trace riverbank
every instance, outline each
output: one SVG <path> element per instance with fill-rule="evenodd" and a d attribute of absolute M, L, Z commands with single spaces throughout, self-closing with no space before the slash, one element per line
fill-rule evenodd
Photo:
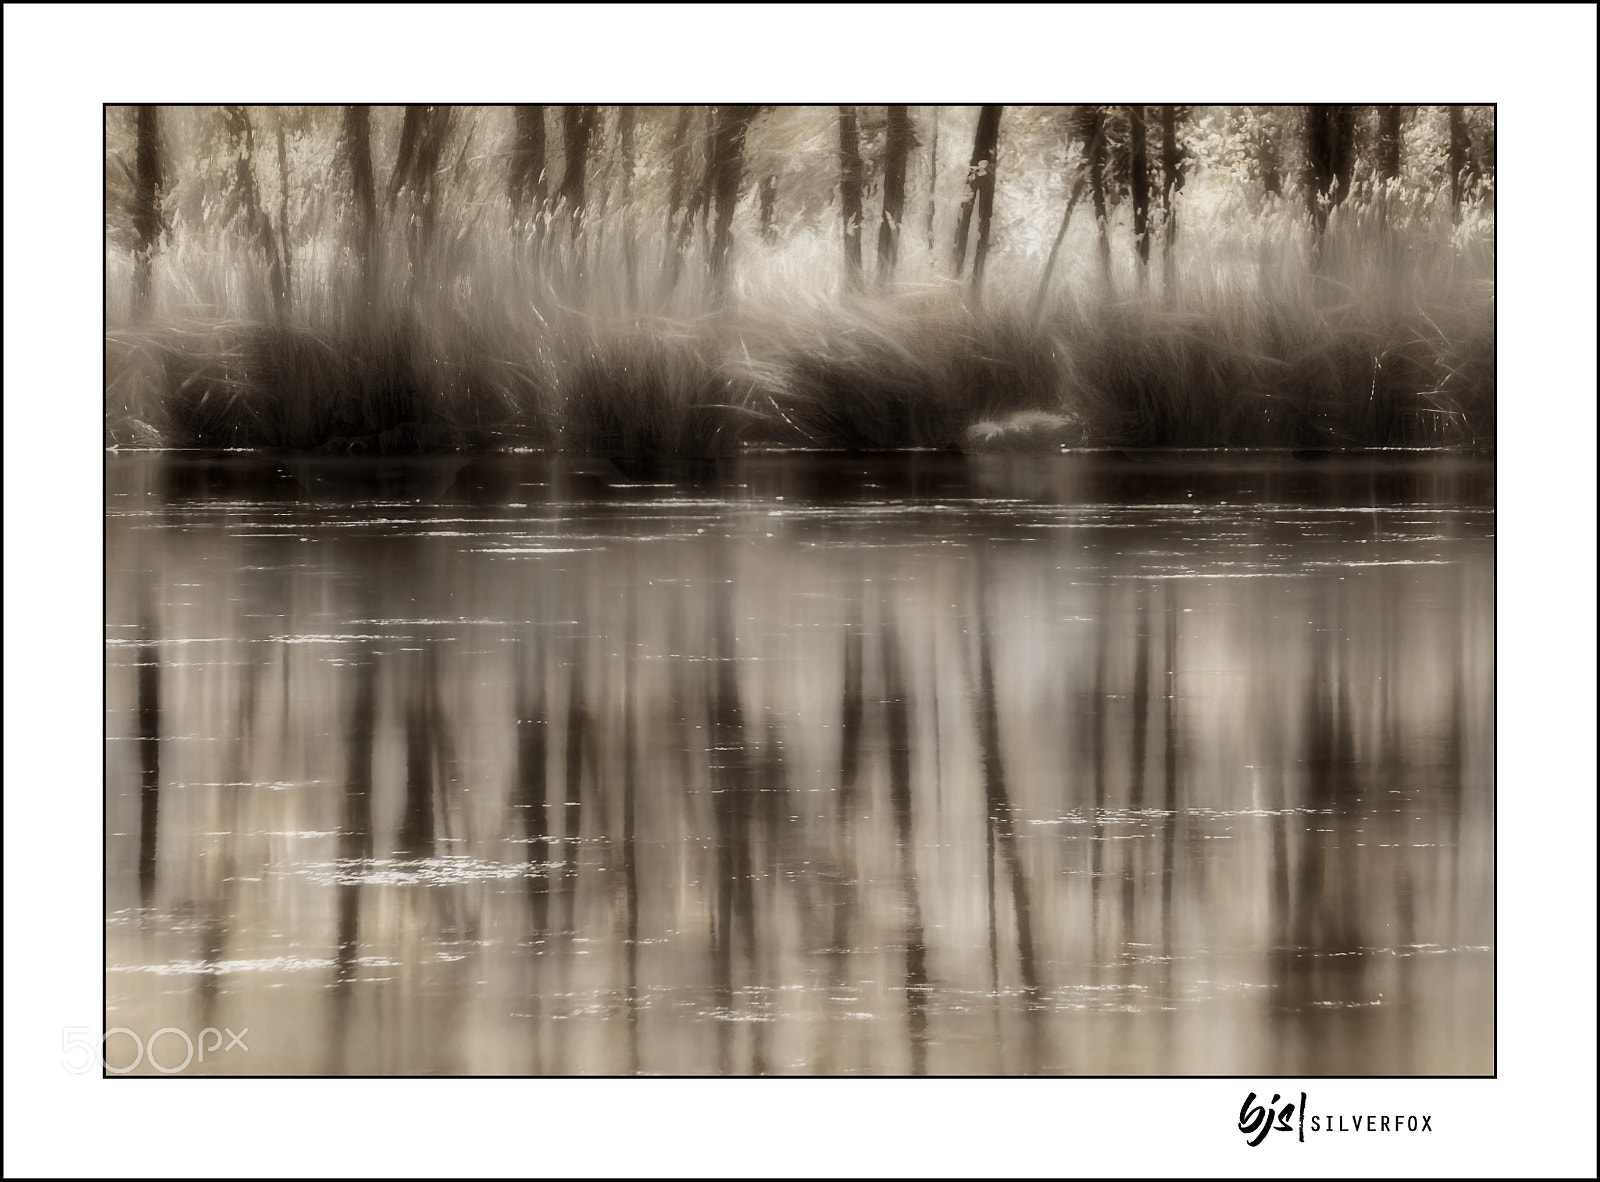
<path fill-rule="evenodd" d="M 711 457 L 754 445 L 860 450 L 957 447 L 979 438 L 1014 445 L 1020 436 L 983 427 L 1033 414 L 1053 445 L 1104 447 L 1265 447 L 1492 446 L 1496 428 L 1492 288 L 1475 297 L 1408 307 L 1370 300 L 1317 301 L 1307 292 L 1244 291 L 1169 307 L 1156 300 L 1063 303 L 1037 320 L 1016 302 L 973 311 L 949 294 L 860 297 L 800 308 L 780 304 L 694 318 L 517 317 L 506 307 L 472 317 L 459 310 L 393 306 L 378 314 L 310 324 L 194 320 L 108 332 L 105 345 L 107 446 L 298 449 L 340 454 L 396 455 L 520 446 L 601 455 Z"/>

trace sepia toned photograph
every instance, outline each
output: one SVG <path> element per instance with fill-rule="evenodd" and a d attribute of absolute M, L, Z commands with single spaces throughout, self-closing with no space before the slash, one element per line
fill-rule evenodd
<path fill-rule="evenodd" d="M 105 106 L 105 1073 L 143 1075 L 1487 1076 L 1495 1073 L 1495 108 L 1481 105 L 423 105 Z"/>
<path fill-rule="evenodd" d="M 4 6 L 5 343 L 4 1166 L 8 1176 L 660 1177 L 1595 1176 L 1596 576 L 1596 7 L 1280 5 L 18 5 Z"/>

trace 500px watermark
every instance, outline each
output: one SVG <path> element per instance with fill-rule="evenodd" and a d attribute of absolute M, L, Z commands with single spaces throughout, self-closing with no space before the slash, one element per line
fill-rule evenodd
<path fill-rule="evenodd" d="M 195 1039 L 179 1028 L 167 1027 L 157 1030 L 146 1040 L 133 1030 L 118 1027 L 107 1029 L 97 1040 L 93 1028 L 66 1028 L 63 1032 L 63 1066 L 69 1073 L 80 1074 L 99 1068 L 108 1074 L 123 1075 L 133 1072 L 145 1060 L 158 1073 L 175 1074 L 186 1070 L 192 1063 L 204 1063 L 208 1053 L 214 1057 L 236 1050 L 249 1051 L 243 1037 L 249 1032 L 247 1027 L 236 1034 L 230 1028 L 205 1027 Z M 123 1053 L 122 1037 L 113 1044 L 113 1036 L 124 1036 L 132 1042 L 131 1057 Z"/>

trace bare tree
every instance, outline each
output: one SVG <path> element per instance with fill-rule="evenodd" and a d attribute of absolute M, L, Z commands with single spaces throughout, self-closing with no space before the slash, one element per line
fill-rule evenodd
<path fill-rule="evenodd" d="M 370 148 L 370 108 L 364 104 L 345 107 L 340 151 L 350 175 L 356 224 L 355 251 L 361 268 L 363 300 L 370 311 L 375 306 L 381 282 L 381 262 L 377 204 Z"/>
<path fill-rule="evenodd" d="M 1452 105 L 1448 107 L 1449 131 L 1449 145 L 1448 158 L 1450 173 L 1452 221 L 1459 223 L 1461 206 L 1466 190 L 1476 178 L 1476 169 L 1471 158 L 1471 141 L 1462 106 Z"/>
<path fill-rule="evenodd" d="M 1177 140 L 1178 110 L 1173 104 L 1161 106 L 1163 186 L 1162 202 L 1164 218 L 1163 265 L 1163 283 L 1170 293 L 1174 287 L 1171 254 L 1177 238 L 1178 228 L 1174 196 L 1184 187 L 1183 158 Z"/>
<path fill-rule="evenodd" d="M 292 305 L 292 256 L 289 232 L 289 213 L 288 209 L 290 184 L 283 113 L 281 109 L 277 112 L 276 127 L 276 141 L 279 178 L 279 208 L 278 231 L 282 264 L 282 286 L 285 309 Z"/>
<path fill-rule="evenodd" d="M 864 166 L 860 155 L 857 118 L 854 107 L 842 105 L 839 109 L 841 216 L 843 225 L 844 252 L 847 284 L 859 285 L 861 273 L 862 194 L 864 179 Z"/>
<path fill-rule="evenodd" d="M 1306 125 L 1306 195 L 1309 211 L 1319 233 L 1324 229 L 1329 212 L 1348 195 L 1354 155 L 1354 115 L 1352 106 L 1339 104 L 1325 104 L 1308 106 Z"/>
<path fill-rule="evenodd" d="M 1032 307 L 1032 316 L 1037 319 L 1043 307 L 1056 261 L 1069 226 L 1072 215 L 1084 192 L 1089 178 L 1089 161 L 1099 146 L 1092 143 L 1085 146 L 1084 156 L 1076 169 L 1069 197 L 1064 208 L 1061 222 L 1054 240 L 1038 285 Z M 1104 138 L 1104 125 L 1102 120 L 1098 134 L 1100 139 Z"/>
<path fill-rule="evenodd" d="M 637 266 L 635 248 L 633 197 L 632 191 L 635 169 L 635 133 L 636 107 L 625 105 L 619 109 L 618 132 L 622 174 L 623 242 L 625 275 L 629 303 L 634 299 Z"/>
<path fill-rule="evenodd" d="M 1279 113 L 1283 109 L 1267 107 L 1241 113 L 1242 117 L 1249 119 L 1259 172 L 1264 193 L 1282 195 L 1282 144 L 1283 128 Z"/>
<path fill-rule="evenodd" d="M 992 211 L 993 175 L 1001 108 L 997 105 L 986 105 L 981 108 L 974 136 L 974 144 L 959 214 L 952 259 L 952 272 L 957 279 L 963 274 L 973 208 L 986 184 Z M 980 254 L 987 254 L 986 225 L 980 208 Z"/>
<path fill-rule="evenodd" d="M 269 217 L 262 209 L 253 167 L 254 147 L 253 125 L 246 108 L 234 105 L 223 107 L 223 117 L 233 161 L 227 216 L 241 218 L 246 241 L 254 248 L 260 250 L 266 259 L 275 312 L 280 318 L 287 312 L 287 294 L 277 241 Z"/>
<path fill-rule="evenodd" d="M 1089 180 L 1098 232 L 1098 246 L 1103 280 L 1108 287 L 1111 281 L 1111 263 L 1105 178 L 1106 158 L 1107 117 L 1103 107 L 1091 106 L 1087 113 Z"/>
<path fill-rule="evenodd" d="M 1378 107 L 1378 175 L 1383 182 L 1395 179 L 1400 175 L 1401 153 L 1401 108 L 1397 105 L 1383 105 Z"/>
<path fill-rule="evenodd" d="M 535 234 L 539 231 L 543 209 L 547 194 L 545 117 L 543 105 L 520 105 L 514 108 L 515 135 L 510 160 L 509 193 L 514 224 L 520 224 L 525 210 L 530 210 Z"/>
<path fill-rule="evenodd" d="M 399 146 L 387 193 L 387 206 L 392 212 L 401 193 L 407 193 L 410 208 L 406 223 L 413 284 L 421 283 L 425 277 L 435 237 L 439 202 L 437 180 L 442 154 L 452 121 L 452 107 L 431 105 L 406 106 Z"/>
<path fill-rule="evenodd" d="M 998 137 L 1001 109 L 1000 105 L 985 106 L 980 114 L 978 134 L 975 138 L 975 154 L 980 142 L 984 150 L 981 172 L 977 179 L 978 191 L 978 236 L 974 254 L 972 281 L 972 301 L 975 306 L 980 302 L 992 219 L 998 151 Z"/>
<path fill-rule="evenodd" d="M 1129 109 L 1130 131 L 1130 190 L 1133 208 L 1134 243 L 1139 263 L 1138 279 L 1141 289 L 1146 284 L 1149 253 L 1148 226 L 1149 194 L 1145 115 L 1143 105 L 1131 105 Z"/>
<path fill-rule="evenodd" d="M 138 245 L 135 255 L 135 271 L 133 297 L 133 319 L 142 320 L 149 316 L 152 294 L 152 261 L 163 226 L 161 199 L 163 188 L 162 168 L 158 140 L 157 112 L 155 106 L 141 105 L 136 110 L 137 135 L 133 219 Z"/>
<path fill-rule="evenodd" d="M 581 228 L 584 213 L 587 161 L 597 120 L 595 107 L 583 105 L 567 105 L 562 108 L 562 118 L 565 167 L 560 189 L 560 197 L 568 216 L 571 233 L 575 236 Z"/>
<path fill-rule="evenodd" d="M 892 275 L 898 258 L 898 246 L 904 211 L 907 156 L 913 144 L 914 132 L 906 105 L 890 105 L 887 109 L 887 134 L 884 164 L 884 193 L 883 216 L 879 227 L 878 248 L 878 275 L 881 282 Z"/>
<path fill-rule="evenodd" d="M 935 236 L 936 194 L 938 174 L 938 138 L 939 108 L 934 106 L 930 108 L 930 150 L 929 173 L 929 193 L 926 222 L 926 234 L 927 246 L 930 253 L 935 249 Z"/>
<path fill-rule="evenodd" d="M 694 212 L 692 208 L 685 211 L 681 222 L 678 213 L 684 209 L 691 163 L 692 147 L 689 136 L 696 109 L 688 105 L 680 106 L 674 130 L 670 156 L 669 206 L 666 225 L 668 248 L 665 273 L 662 278 L 662 293 L 670 293 L 675 286 L 680 272 L 682 257 L 692 231 Z"/>
<path fill-rule="evenodd" d="M 744 147 L 749 125 L 756 112 L 755 106 L 722 106 L 717 108 L 711 153 L 714 194 L 716 206 L 715 235 L 710 259 L 713 283 L 720 292 L 725 283 L 728 258 L 731 247 L 731 225 L 742 176 Z"/>

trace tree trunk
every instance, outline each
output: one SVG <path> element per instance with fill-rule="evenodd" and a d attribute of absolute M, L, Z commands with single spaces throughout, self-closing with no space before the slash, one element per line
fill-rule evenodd
<path fill-rule="evenodd" d="M 981 299 L 984 270 L 988 250 L 994 200 L 999 125 L 1002 107 L 998 105 L 985 105 L 982 109 L 975 141 L 975 159 L 981 146 L 982 152 L 980 171 L 976 179 L 979 222 L 977 243 L 975 247 L 972 281 L 972 302 L 976 307 Z"/>
<path fill-rule="evenodd" d="M 685 105 L 680 107 L 674 131 L 670 156 L 669 208 L 666 225 L 668 246 L 662 285 L 663 294 L 670 293 L 676 285 L 683 255 L 692 227 L 692 211 L 686 211 L 681 223 L 678 217 L 685 200 L 691 148 L 688 137 L 689 130 L 694 114 L 694 107 Z"/>
<path fill-rule="evenodd" d="M 1081 198 L 1087 183 L 1087 168 L 1080 165 L 1055 238 L 1040 279 L 1032 307 L 1032 316 L 1036 320 L 1042 310 L 1055 264 L 1073 212 Z"/>
<path fill-rule="evenodd" d="M 369 311 L 374 310 L 379 293 L 381 264 L 376 193 L 370 153 L 370 108 L 365 105 L 350 105 L 344 111 L 343 149 L 351 174 L 352 196 L 357 222 L 355 239 L 356 253 L 361 267 L 363 300 Z"/>
<path fill-rule="evenodd" d="M 510 164 L 509 191 L 514 225 L 521 225 L 525 209 L 529 212 L 535 235 L 542 229 L 541 217 L 547 194 L 546 167 L 546 139 L 544 105 L 520 105 L 514 108 L 515 134 Z"/>
<path fill-rule="evenodd" d="M 283 301 L 285 310 L 292 306 L 292 257 L 288 223 L 289 189 L 290 184 L 282 112 L 280 109 L 276 122 L 276 141 L 280 191 L 278 234 L 280 241 L 280 253 L 282 264 L 282 279 Z"/>
<path fill-rule="evenodd" d="M 913 130 L 906 105 L 890 105 L 887 109 L 887 133 L 884 166 L 884 192 L 883 217 L 879 228 L 878 247 L 878 275 L 881 282 L 892 276 L 898 257 L 898 246 L 904 210 L 907 155 L 912 145 Z"/>
<path fill-rule="evenodd" d="M 1173 105 L 1168 104 L 1161 107 L 1162 138 L 1164 238 L 1163 251 L 1163 283 L 1170 292 L 1173 288 L 1171 255 L 1177 236 L 1178 228 L 1174 196 L 1183 187 L 1182 158 L 1177 141 L 1177 112 Z"/>
<path fill-rule="evenodd" d="M 864 166 L 860 155 L 856 113 L 854 107 L 842 105 L 839 110 L 841 211 L 846 277 L 847 284 L 854 286 L 859 285 L 861 273 L 862 194 L 864 179 Z"/>
<path fill-rule="evenodd" d="M 728 258 L 731 248 L 731 224 L 738 197 L 743 165 L 744 146 L 750 122 L 757 108 L 751 106 L 724 106 L 717 108 L 712 150 L 713 189 L 716 206 L 714 239 L 711 254 L 711 273 L 714 287 L 720 293 L 725 286 Z"/>
<path fill-rule="evenodd" d="M 1380 181 L 1390 181 L 1399 177 L 1401 157 L 1401 108 L 1397 105 L 1383 105 L 1378 108 L 1379 129 L 1378 138 L 1378 169 Z"/>
<path fill-rule="evenodd" d="M 149 318 L 152 298 L 152 261 L 162 228 L 161 199 L 163 182 L 158 140 L 157 110 L 155 106 L 143 105 L 136 108 L 137 135 L 133 221 L 139 244 L 135 254 L 135 269 L 132 310 L 135 322 Z"/>
<path fill-rule="evenodd" d="M 1106 151 L 1105 147 L 1107 119 L 1104 110 L 1097 106 L 1092 109 L 1090 128 L 1091 132 L 1088 163 L 1091 192 L 1098 233 L 1098 247 L 1103 281 L 1109 287 L 1111 280 L 1111 265 L 1105 180 Z"/>
<path fill-rule="evenodd" d="M 422 139 L 427 107 L 409 104 L 405 107 L 401 136 L 397 151 L 397 157 L 392 170 L 386 196 L 386 204 L 392 213 L 400 191 L 412 179 L 419 141 Z"/>
<path fill-rule="evenodd" d="M 636 107 L 624 104 L 619 110 L 618 130 L 622 172 L 623 245 L 627 303 L 632 306 L 636 285 L 636 260 L 632 190 L 635 168 L 635 133 Z"/>
<path fill-rule="evenodd" d="M 447 106 L 412 105 L 406 106 L 400 143 L 387 194 L 387 205 L 392 210 L 401 191 L 407 191 L 410 208 L 407 224 L 407 238 L 414 286 L 423 282 L 429 267 L 437 221 L 437 174 L 453 111 Z"/>
<path fill-rule="evenodd" d="M 571 233 L 575 237 L 581 228 L 585 203 L 585 189 L 587 162 L 595 123 L 594 107 L 581 105 L 565 105 L 562 110 L 565 169 L 560 189 L 560 197 L 567 211 Z"/>
<path fill-rule="evenodd" d="M 1062 219 L 1043 270 L 1031 310 L 1033 318 L 1037 320 L 1043 308 L 1056 260 L 1068 229 L 1072 215 L 1088 184 L 1090 162 L 1099 145 L 1092 141 L 1085 144 L 1083 155 L 1076 169 L 1070 194 L 1064 209 Z M 1104 126 L 1102 122 L 1095 135 L 1095 140 L 1104 140 Z M 1070 138 L 1067 147 L 1070 154 Z"/>
<path fill-rule="evenodd" d="M 1000 106 L 985 105 L 981 109 L 974 137 L 974 145 L 959 213 L 952 260 L 953 277 L 960 278 L 963 273 L 973 207 L 985 176 L 992 175 L 994 150 L 997 140 Z"/>
<path fill-rule="evenodd" d="M 1130 129 L 1130 187 L 1132 200 L 1135 246 L 1139 263 L 1139 283 L 1142 289 L 1145 283 L 1149 252 L 1148 229 L 1149 194 L 1145 117 L 1143 105 L 1133 105 L 1129 107 Z"/>
<path fill-rule="evenodd" d="M 1269 108 L 1258 117 L 1258 137 L 1257 146 L 1258 162 L 1264 193 L 1282 195 L 1280 126 Z"/>
<path fill-rule="evenodd" d="M 670 169 L 669 207 L 667 222 L 668 241 L 676 241 L 676 219 L 683 202 L 687 165 L 686 156 L 688 151 L 687 134 L 693 111 L 689 105 L 680 106 L 669 155 Z"/>
<path fill-rule="evenodd" d="M 1319 234 L 1324 230 L 1329 211 L 1338 205 L 1348 193 L 1354 152 L 1354 125 L 1353 108 L 1348 105 L 1310 105 L 1307 110 L 1307 145 L 1306 192 L 1309 211 Z"/>
<path fill-rule="evenodd" d="M 929 193 L 926 223 L 926 237 L 928 250 L 931 255 L 935 248 L 936 193 L 938 174 L 937 152 L 938 144 L 939 107 L 935 106 L 930 109 L 930 144 Z"/>
<path fill-rule="evenodd" d="M 1460 209 L 1466 189 L 1474 178 L 1470 157 L 1470 138 L 1465 122 L 1463 108 L 1458 105 L 1450 105 L 1448 109 L 1450 141 L 1448 158 L 1451 182 L 1451 206 L 1453 222 L 1460 223 Z"/>
<path fill-rule="evenodd" d="M 275 314 L 281 319 L 287 310 L 282 267 L 275 236 L 269 219 L 262 209 L 253 168 L 254 146 L 253 125 L 244 106 L 224 106 L 223 113 L 234 164 L 232 203 L 234 216 L 242 216 L 245 239 L 253 249 L 259 249 L 266 258 Z"/>

